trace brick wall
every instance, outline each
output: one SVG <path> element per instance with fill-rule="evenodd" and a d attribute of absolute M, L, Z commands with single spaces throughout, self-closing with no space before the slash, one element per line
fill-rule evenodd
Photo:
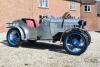
<path fill-rule="evenodd" d="M 5 24 L 6 23 L 10 21 L 25 17 L 26 18 L 34 18 L 38 20 L 39 16 L 39 15 L 44 14 L 52 15 L 57 16 L 62 16 L 65 12 L 69 12 L 72 16 L 75 16 L 80 17 L 80 3 L 77 3 L 77 10 L 75 11 L 70 11 L 70 7 L 69 9 L 70 5 L 70 0 L 66 1 L 67 0 L 49 0 L 49 8 L 46 9 L 42 8 L 39 7 L 39 0 L 0 0 L 0 32 L 6 31 Z"/>
<path fill-rule="evenodd" d="M 77 2 L 77 6 L 76 11 L 71 11 L 70 8 L 70 0 L 49 0 L 49 8 L 45 8 L 47 9 L 39 7 L 39 0 L 0 0 L 0 32 L 6 31 L 8 29 L 4 28 L 7 26 L 4 24 L 13 20 L 15 20 L 21 18 L 34 18 L 38 20 L 39 16 L 39 15 L 44 14 L 45 16 L 45 14 L 57 16 L 61 16 L 65 13 L 63 12 L 68 12 L 73 16 L 80 17 L 85 20 L 86 20 L 88 24 L 87 25 L 86 29 L 92 30 L 96 30 L 96 29 L 100 30 L 100 16 L 98 17 L 97 18 L 96 9 L 96 5 L 94 4 L 92 4 L 92 9 L 91 13 L 89 13 L 83 12 L 83 8 L 84 4 L 82 6 L 81 4 L 81 9 L 80 6 L 80 2 Z"/>
<path fill-rule="evenodd" d="M 6 27 L 5 23 L 10 22 L 10 21 L 24 17 L 32 18 L 33 16 L 33 7 L 32 9 L 33 5 L 33 0 L 0 0 L 0 32 L 6 31 L 5 25 Z"/>
<path fill-rule="evenodd" d="M 89 4 L 92 5 L 91 8 L 91 12 L 84 12 L 84 5 L 86 4 L 82 4 L 81 7 L 81 18 L 87 21 L 87 24 L 86 29 L 91 30 L 100 30 L 99 26 L 100 24 L 100 19 L 99 21 L 100 17 L 97 17 L 96 6 L 95 2 L 94 4 Z M 98 24 L 99 24 L 99 25 L 98 26 Z"/>

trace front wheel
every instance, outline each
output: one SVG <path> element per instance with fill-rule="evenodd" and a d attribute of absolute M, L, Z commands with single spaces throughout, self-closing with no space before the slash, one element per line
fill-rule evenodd
<path fill-rule="evenodd" d="M 85 52 L 87 48 L 88 44 L 88 42 L 85 36 L 84 37 L 84 33 L 83 35 L 80 31 L 73 30 L 67 33 L 66 34 L 63 44 L 64 44 L 64 49 L 65 47 L 66 52 L 72 55 L 79 55 Z"/>
<path fill-rule="evenodd" d="M 16 28 L 12 28 L 8 31 L 7 36 L 8 46 L 14 47 L 18 47 L 20 44 L 22 40 L 21 39 L 21 35 L 18 29 Z"/>

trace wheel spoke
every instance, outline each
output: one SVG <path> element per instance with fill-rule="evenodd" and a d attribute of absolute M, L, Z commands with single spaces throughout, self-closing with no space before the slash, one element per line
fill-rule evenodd
<path fill-rule="evenodd" d="M 77 48 L 73 48 L 74 49 L 71 51 L 76 52 L 82 49 Z"/>

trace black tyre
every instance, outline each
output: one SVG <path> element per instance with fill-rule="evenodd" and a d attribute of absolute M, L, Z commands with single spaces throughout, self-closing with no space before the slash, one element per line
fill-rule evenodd
<path fill-rule="evenodd" d="M 85 31 L 83 32 L 85 33 L 83 33 L 86 37 L 88 41 L 88 46 L 91 42 L 91 37 L 89 32 Z"/>
<path fill-rule="evenodd" d="M 21 35 L 18 29 L 16 28 L 12 28 L 7 32 L 7 36 L 8 46 L 13 47 L 18 47 L 21 43 L 22 39 L 21 41 Z"/>
<path fill-rule="evenodd" d="M 87 48 L 88 44 L 88 42 L 86 38 L 82 32 L 78 30 L 76 32 L 76 29 L 71 30 L 70 32 L 66 33 L 65 39 L 64 40 L 63 45 L 67 53 L 71 54 L 72 55 L 79 55 L 85 52 Z"/>

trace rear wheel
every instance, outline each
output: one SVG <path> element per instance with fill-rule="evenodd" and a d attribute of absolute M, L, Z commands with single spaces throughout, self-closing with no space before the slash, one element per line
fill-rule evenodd
<path fill-rule="evenodd" d="M 86 38 L 83 33 L 82 33 L 79 31 L 73 30 L 67 33 L 66 34 L 63 44 L 64 44 L 64 49 L 65 47 L 66 52 L 72 55 L 79 55 L 85 52 L 87 48 L 88 44 L 88 42 Z"/>
<path fill-rule="evenodd" d="M 85 35 L 88 41 L 88 46 L 91 42 L 91 38 L 90 33 L 89 33 L 86 31 L 84 31 L 84 35 Z"/>
<path fill-rule="evenodd" d="M 16 28 L 12 28 L 8 31 L 7 36 L 8 45 L 12 47 L 18 47 L 20 44 L 22 40 L 21 39 L 21 35 L 18 29 Z"/>

